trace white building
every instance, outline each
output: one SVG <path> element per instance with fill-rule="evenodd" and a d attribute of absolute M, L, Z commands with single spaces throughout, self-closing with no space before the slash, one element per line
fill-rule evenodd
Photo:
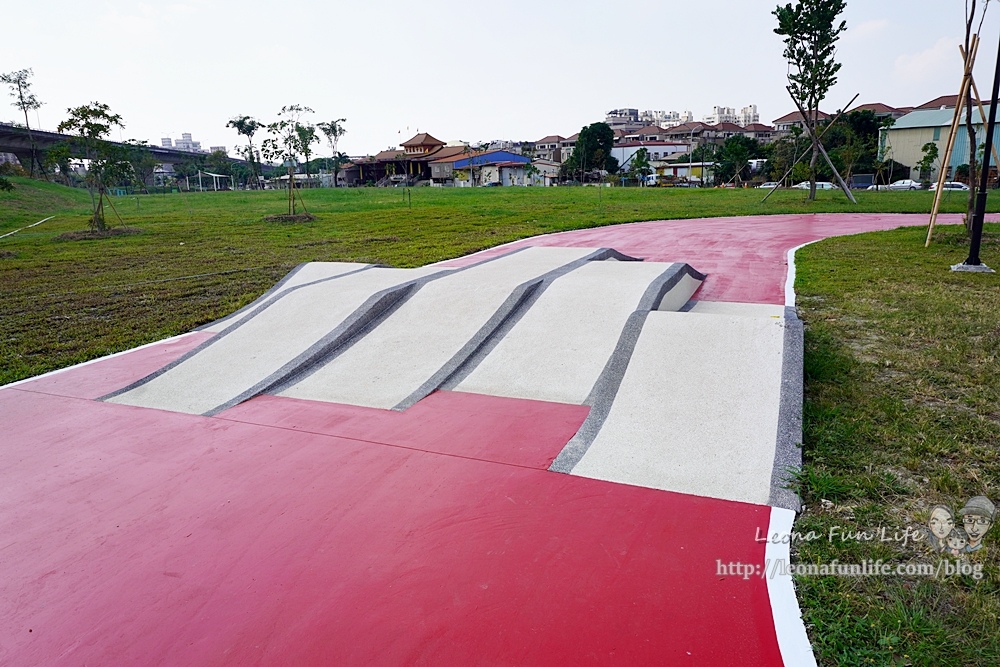
<path fill-rule="evenodd" d="M 733 123 L 738 125 L 745 126 L 759 122 L 759 115 L 757 110 L 757 106 L 752 104 L 744 107 L 737 113 L 735 109 L 730 107 L 718 106 L 713 107 L 713 112 L 705 117 L 704 122 L 714 125 L 721 123 Z"/>
<path fill-rule="evenodd" d="M 752 124 L 759 123 L 759 114 L 757 109 L 757 105 L 749 105 L 741 109 L 738 115 L 736 123 L 743 126 L 747 126 Z"/>
<path fill-rule="evenodd" d="M 169 137 L 161 138 L 161 147 L 166 148 L 172 148 L 177 150 L 200 153 L 208 153 L 202 149 L 200 141 L 193 141 L 191 133 L 182 133 L 182 138 L 174 141 Z"/>

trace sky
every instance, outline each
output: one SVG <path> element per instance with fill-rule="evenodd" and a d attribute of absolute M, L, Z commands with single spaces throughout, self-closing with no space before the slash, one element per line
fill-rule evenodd
<path fill-rule="evenodd" d="M 408 0 L 296 2 L 161 0 L 154 2 L 38 0 L 5 4 L 0 39 L 0 73 L 31 67 L 33 91 L 44 104 L 30 124 L 52 130 L 66 117 L 66 109 L 95 101 L 107 104 L 126 121 L 118 139 L 141 139 L 159 145 L 161 137 L 179 138 L 186 131 L 205 147 L 223 145 L 232 150 L 242 140 L 225 124 L 230 117 L 246 114 L 271 123 L 284 105 L 299 104 L 313 108 L 312 122 L 346 119 L 339 149 L 351 155 L 371 154 L 399 144 L 420 131 L 445 141 L 536 140 L 550 134 L 568 136 L 615 108 L 690 110 L 699 121 L 717 106 L 740 108 L 755 103 L 765 124 L 795 109 L 784 89 L 787 71 L 781 37 L 773 33 L 775 0 L 658 1 L 524 0 L 476 1 Z M 839 81 L 820 108 L 835 112 L 859 92 L 858 103 L 881 102 L 893 106 L 916 106 L 941 95 L 959 92 L 964 0 L 848 1 L 843 16 L 848 26 L 838 45 Z M 997 50 L 1000 8 L 990 5 L 975 75 L 982 96 L 989 96 Z M 0 120 L 18 120 L 18 111 L 0 97 Z"/>

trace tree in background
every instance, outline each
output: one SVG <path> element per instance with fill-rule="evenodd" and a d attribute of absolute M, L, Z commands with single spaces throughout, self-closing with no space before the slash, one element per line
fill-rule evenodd
<path fill-rule="evenodd" d="M 755 139 L 742 134 L 736 134 L 726 139 L 717 154 L 715 161 L 714 171 L 716 179 L 727 183 L 735 180 L 737 184 L 749 178 L 751 174 L 749 160 L 764 158 L 764 152 L 760 143 Z"/>
<path fill-rule="evenodd" d="M 256 189 L 260 187 L 260 172 L 257 165 L 256 154 L 253 144 L 253 137 L 256 132 L 263 127 L 262 123 L 252 117 L 247 115 L 233 117 L 227 122 L 227 126 L 234 129 L 241 135 L 247 137 L 247 146 L 240 150 L 239 152 L 250 165 L 252 176 L 253 188 Z"/>
<path fill-rule="evenodd" d="M 923 157 L 917 164 L 921 180 L 926 182 L 930 179 L 934 164 L 938 160 L 939 152 L 936 142 L 927 142 L 922 147 Z"/>
<path fill-rule="evenodd" d="M 283 107 L 279 113 L 279 120 L 273 123 L 268 124 L 267 131 L 271 136 L 262 142 L 262 151 L 265 158 L 269 160 L 277 160 L 281 162 L 287 167 L 288 183 L 288 215 L 296 215 L 294 179 L 294 171 L 299 155 L 303 154 L 302 134 L 299 130 L 302 126 L 301 119 L 306 113 L 314 113 L 311 108 L 296 104 Z"/>
<path fill-rule="evenodd" d="M 25 120 L 25 125 L 31 145 L 31 155 L 30 176 L 35 177 L 36 164 L 42 171 L 42 165 L 38 155 L 28 116 L 29 111 L 38 109 L 43 105 L 30 90 L 31 85 L 29 80 L 33 73 L 31 69 L 24 69 L 0 75 L 0 82 L 8 85 L 10 89 L 10 95 L 16 100 L 11 104 L 23 112 Z"/>
<path fill-rule="evenodd" d="M 346 121 L 345 117 L 333 121 L 317 123 L 317 127 L 324 135 L 330 148 L 332 157 L 336 168 L 334 175 L 333 186 L 336 187 L 337 183 L 337 173 L 344 162 L 338 162 L 338 156 L 344 154 L 338 152 L 337 148 L 339 139 L 347 132 L 343 125 Z"/>
<path fill-rule="evenodd" d="M 579 173 L 582 181 L 587 173 L 594 170 L 602 170 L 612 173 L 617 172 L 619 167 L 618 161 L 611 153 L 614 142 L 614 132 L 607 123 L 598 122 L 582 128 L 579 134 L 572 154 L 564 164 L 566 174 Z"/>
<path fill-rule="evenodd" d="M 144 191 L 148 194 L 148 186 L 152 185 L 152 180 L 155 169 L 159 163 L 150 150 L 147 142 L 143 141 L 130 140 L 125 142 L 128 154 L 128 160 L 131 165 L 135 179 L 142 186 Z"/>
<path fill-rule="evenodd" d="M 298 124 L 295 129 L 298 138 L 300 149 L 303 155 L 307 183 L 310 174 L 309 167 L 309 162 L 312 151 L 311 145 L 320 141 L 316 131 L 316 126 L 311 124 Z"/>
<path fill-rule="evenodd" d="M 58 132 L 76 135 L 69 142 L 87 161 L 87 172 L 85 181 L 92 200 L 93 212 L 90 225 L 93 229 L 104 232 L 107 228 L 103 203 L 110 200 L 107 190 L 108 186 L 133 177 L 134 172 L 128 160 L 129 155 L 127 148 L 109 142 L 106 138 L 114 127 L 124 128 L 121 116 L 111 112 L 108 105 L 96 102 L 87 105 L 68 109 L 69 118 L 58 125 Z"/>
<path fill-rule="evenodd" d="M 836 22 L 845 5 L 845 0 L 800 0 L 794 5 L 778 6 L 772 14 L 778 19 L 778 26 L 773 32 L 784 37 L 785 50 L 783 54 L 790 67 L 788 74 L 788 89 L 792 98 L 804 112 L 803 122 L 807 128 L 812 146 L 812 153 L 809 165 L 809 178 L 810 182 L 809 199 L 814 201 L 816 190 L 816 165 L 821 149 L 817 133 L 819 106 L 832 86 L 836 84 L 841 64 L 835 61 L 836 43 L 840 34 L 846 30 L 846 21 Z"/>
<path fill-rule="evenodd" d="M 629 177 L 637 180 L 640 185 L 645 185 L 645 177 L 652 173 L 647 149 L 644 147 L 638 149 L 632 158 L 629 164 Z"/>

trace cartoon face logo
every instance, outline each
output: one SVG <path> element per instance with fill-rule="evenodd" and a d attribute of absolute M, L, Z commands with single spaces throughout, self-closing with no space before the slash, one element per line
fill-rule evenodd
<path fill-rule="evenodd" d="M 937 505 L 932 509 L 928 523 L 931 534 L 939 543 L 948 537 L 955 525 L 954 517 L 951 509 L 943 505 Z"/>
<path fill-rule="evenodd" d="M 985 496 L 975 496 L 967 501 L 957 515 L 947 505 L 937 505 L 932 508 L 927 523 L 928 528 L 927 532 L 929 544 L 937 551 L 954 555 L 973 553 L 983 548 L 982 539 L 992 526 L 996 516 L 996 506 Z"/>
<path fill-rule="evenodd" d="M 946 550 L 956 557 L 965 552 L 968 544 L 968 535 L 964 528 L 959 527 L 953 529 L 947 537 L 945 542 Z"/>
<path fill-rule="evenodd" d="M 963 527 L 968 537 L 968 543 L 965 549 L 965 553 L 972 553 L 982 548 L 982 540 L 984 536 L 991 528 L 996 511 L 994 503 L 984 496 L 977 496 L 969 499 L 959 513 L 962 518 Z"/>

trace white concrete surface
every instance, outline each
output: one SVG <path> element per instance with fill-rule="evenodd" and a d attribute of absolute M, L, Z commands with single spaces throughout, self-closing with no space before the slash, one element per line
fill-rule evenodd
<path fill-rule="evenodd" d="M 691 313 L 652 312 L 647 318 L 613 404 L 600 431 L 571 474 L 711 497 L 762 504 L 768 503 L 778 424 L 783 348 L 783 320 L 777 319 Z"/>
<path fill-rule="evenodd" d="M 662 311 L 667 311 L 671 312 L 680 310 L 688 301 L 701 285 L 703 281 L 690 275 L 683 275 L 677 285 L 664 295 L 655 309 Z"/>
<path fill-rule="evenodd" d="M 751 303 L 698 301 L 688 312 L 703 314 L 728 315 L 746 317 L 756 317 L 782 319 L 784 315 L 784 307 L 780 305 Z"/>
<path fill-rule="evenodd" d="M 627 319 L 639 306 L 640 301 L 649 284 L 673 266 L 667 263 L 617 262 L 592 262 L 556 279 L 492 351 L 455 389 L 459 391 L 529 399 L 582 404 L 594 386 L 618 342 Z M 663 300 L 684 305 L 701 282 L 682 279 Z"/>
<path fill-rule="evenodd" d="M 276 372 L 334 329 L 376 292 L 427 275 L 445 270 L 440 267 L 424 267 L 417 269 L 374 268 L 359 273 L 301 288 L 282 297 L 255 316 L 171 369 L 147 383 L 108 400 L 117 403 L 197 414 L 203 414 L 234 398 Z"/>
<path fill-rule="evenodd" d="M 306 283 L 339 275 L 358 270 L 369 265 L 361 263 L 323 262 L 310 262 L 302 267 L 273 294 L 267 296 L 266 299 L 274 298 L 290 289 Z M 203 329 L 205 331 L 217 333 L 249 316 L 254 308 L 235 313 L 228 317 L 222 319 Z"/>
<path fill-rule="evenodd" d="M 467 344 L 497 311 L 517 286 L 595 252 L 594 248 L 533 247 L 459 272 L 426 285 L 379 326 L 345 352 L 308 377 L 278 394 L 282 396 L 390 409 L 406 399 L 434 375 Z"/>

